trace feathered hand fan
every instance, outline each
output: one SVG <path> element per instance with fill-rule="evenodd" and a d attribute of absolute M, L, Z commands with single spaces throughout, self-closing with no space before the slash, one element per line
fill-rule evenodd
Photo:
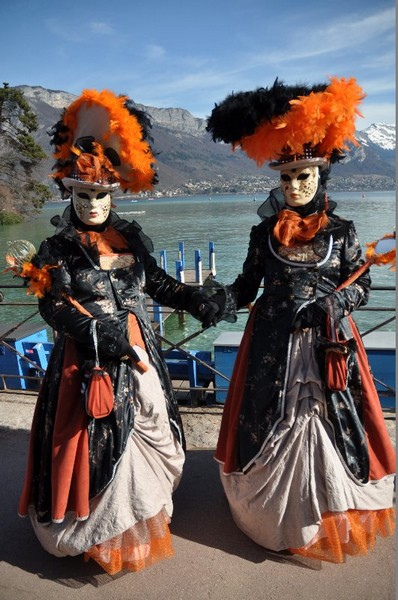
<path fill-rule="evenodd" d="M 380 239 L 370 243 L 366 244 L 368 248 L 366 255 L 367 261 L 344 282 L 338 286 L 337 291 L 338 291 L 351 284 L 371 266 L 374 265 L 390 265 L 390 270 L 395 271 L 396 257 L 396 240 L 395 233 L 391 234 L 387 234 Z"/>

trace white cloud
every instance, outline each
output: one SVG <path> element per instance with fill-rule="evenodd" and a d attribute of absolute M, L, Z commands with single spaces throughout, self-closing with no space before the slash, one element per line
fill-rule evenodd
<path fill-rule="evenodd" d="M 166 54 L 165 50 L 162 46 L 153 44 L 151 44 L 146 46 L 146 57 L 151 60 L 155 60 L 158 59 L 162 57 Z"/>
<path fill-rule="evenodd" d="M 374 123 L 378 123 L 395 124 L 396 121 L 395 104 L 386 102 L 367 102 L 366 99 L 360 109 L 364 117 L 365 118 L 359 118 L 356 123 L 358 131 L 365 129 Z"/>
<path fill-rule="evenodd" d="M 105 35 L 112 35 L 114 32 L 113 28 L 107 23 L 103 22 L 94 21 L 89 23 L 89 27 L 90 31 L 96 34 Z"/>
<path fill-rule="evenodd" d="M 88 33 L 96 35 L 112 35 L 115 33 L 113 28 L 107 23 L 99 21 L 92 21 L 86 24 L 81 23 L 80 28 L 74 28 L 70 27 L 64 22 L 59 19 L 53 18 L 45 19 L 45 25 L 50 32 L 59 38 L 66 41 L 76 43 L 86 43 L 88 38 Z"/>
<path fill-rule="evenodd" d="M 249 62 L 254 68 L 263 65 L 290 63 L 307 58 L 321 57 L 328 53 L 332 55 L 338 51 L 351 49 L 356 54 L 364 45 L 364 51 L 367 55 L 366 45 L 372 43 L 376 39 L 388 41 L 395 31 L 395 10 L 392 8 L 361 18 L 355 13 L 340 18 L 325 27 L 318 26 L 311 30 L 311 35 L 301 29 L 297 28 L 295 36 L 289 35 L 289 45 L 284 47 L 283 53 L 279 49 L 272 52 L 256 52 L 249 58 Z M 391 65 L 392 54 L 389 59 Z M 305 36 L 305 44 L 302 43 Z"/>
<path fill-rule="evenodd" d="M 128 93 L 139 103 L 154 106 L 181 106 L 196 116 L 207 116 L 215 102 L 220 102 L 228 93 L 251 89 L 263 85 L 271 85 L 276 75 L 288 83 L 326 81 L 328 75 L 355 76 L 367 95 L 367 99 L 363 105 L 364 119 L 358 119 L 358 127 L 362 129 L 374 122 L 395 123 L 394 89 L 395 83 L 393 67 L 395 63 L 395 10 L 373 8 L 373 14 L 369 14 L 367 2 L 363 8 L 355 1 L 353 8 L 349 3 L 344 11 L 332 11 L 332 15 L 311 24 L 302 20 L 299 14 L 286 17 L 286 29 L 279 30 L 275 42 L 271 31 L 267 43 L 259 44 L 258 38 L 246 36 L 244 44 L 231 45 L 227 54 L 215 48 L 209 53 L 206 45 L 190 47 L 184 52 L 162 37 L 164 44 L 150 43 L 129 44 L 129 39 L 123 39 L 123 26 L 112 38 L 112 46 L 108 41 L 115 30 L 108 22 L 91 19 L 90 25 L 82 23 L 80 28 L 69 28 L 63 21 L 54 18 L 47 20 L 47 27 L 60 38 L 68 40 L 68 52 L 71 42 L 82 44 L 95 42 L 100 45 L 100 34 L 107 35 L 107 45 L 100 48 L 98 54 L 106 48 L 109 60 L 119 52 L 135 66 L 132 70 L 115 60 L 113 69 L 104 74 L 101 63 L 91 70 L 92 85 L 105 86 Z M 79 75 L 76 71 L 73 79 L 76 88 Z M 84 72 L 81 87 L 86 85 Z"/>
<path fill-rule="evenodd" d="M 369 16 L 357 19 L 354 13 L 350 18 L 346 17 L 337 21 L 329 27 L 320 32 L 319 38 L 329 42 L 329 46 L 336 45 L 340 48 L 362 44 L 370 40 L 384 36 L 389 32 L 393 31 L 395 26 L 395 10 L 391 8 Z"/>
<path fill-rule="evenodd" d="M 372 75 L 367 76 L 366 75 L 361 79 L 360 83 L 364 89 L 366 94 L 369 96 L 383 95 L 387 93 L 390 94 L 395 94 L 395 77 L 381 74 L 373 77 Z"/>
<path fill-rule="evenodd" d="M 48 18 L 44 20 L 45 25 L 50 32 L 56 36 L 62 39 L 67 40 L 75 37 L 72 31 L 72 37 L 69 28 L 65 27 L 64 23 L 60 19 L 54 18 Z"/>

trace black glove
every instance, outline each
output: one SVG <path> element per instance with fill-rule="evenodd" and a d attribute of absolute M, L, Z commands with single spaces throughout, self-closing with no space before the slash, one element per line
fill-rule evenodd
<path fill-rule="evenodd" d="M 297 315 L 294 321 L 293 326 L 294 329 L 305 329 L 313 327 L 320 326 L 324 325 L 326 321 L 326 317 L 327 313 L 323 309 L 318 303 L 315 302 L 308 305 L 301 310 Z"/>
<path fill-rule="evenodd" d="M 203 328 L 209 328 L 211 325 L 215 326 L 220 319 L 222 311 L 220 305 L 215 301 L 206 297 L 200 292 L 198 291 L 193 293 L 189 309 L 190 314 L 201 321 Z"/>

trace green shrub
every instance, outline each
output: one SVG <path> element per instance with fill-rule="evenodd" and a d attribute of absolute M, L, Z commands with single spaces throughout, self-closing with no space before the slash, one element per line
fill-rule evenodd
<path fill-rule="evenodd" d="M 9 212 L 0 210 L 0 225 L 10 225 L 15 224 L 22 223 L 24 220 L 23 216 L 15 212 Z"/>

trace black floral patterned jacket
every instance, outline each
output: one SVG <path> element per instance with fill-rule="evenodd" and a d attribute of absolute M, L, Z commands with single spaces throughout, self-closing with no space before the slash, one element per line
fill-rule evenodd
<path fill-rule="evenodd" d="M 93 319 L 97 320 L 98 346 L 101 365 L 106 368 L 112 377 L 115 395 L 115 410 L 107 417 L 100 419 L 89 419 L 90 498 L 96 495 L 111 481 L 116 466 L 124 450 L 128 438 L 134 426 L 134 380 L 130 361 L 120 360 L 129 348 L 126 334 L 128 313 L 133 313 L 137 318 L 150 360 L 157 371 L 164 393 L 171 427 L 177 439 L 184 445 L 183 428 L 166 366 L 158 348 L 158 344 L 147 313 L 145 295 L 147 294 L 159 303 L 183 310 L 189 310 L 194 287 L 182 284 L 167 274 L 150 254 L 153 249 L 152 242 L 142 231 L 138 223 L 124 221 L 112 212 L 111 226 L 123 235 L 134 259 L 132 264 L 108 270 L 101 269 L 97 247 L 85 247 L 72 224 L 57 216 L 51 221 L 57 228 L 56 234 L 43 242 L 34 260 L 36 267 L 51 266 L 51 288 L 38 303 L 42 317 L 56 331 L 57 337 L 37 404 L 34 440 L 35 470 L 33 479 L 35 507 L 40 521 L 51 520 L 51 476 L 52 434 L 56 417 L 58 392 L 62 376 L 62 368 L 66 340 L 72 340 L 76 349 L 82 375 L 94 362 L 94 345 L 90 327 Z M 93 317 L 87 316 L 69 302 L 66 297 L 72 297 Z"/>
<path fill-rule="evenodd" d="M 349 315 L 368 300 L 370 279 L 368 270 L 353 283 L 340 291 L 336 291 L 337 287 L 362 265 L 361 250 L 353 223 L 331 214 L 327 227 L 316 235 L 310 242 L 287 248 L 279 244 L 272 234 L 276 217 L 268 218 L 252 229 L 247 257 L 244 263 L 242 272 L 229 288 L 229 305 L 232 298 L 238 308 L 248 305 L 256 299 L 262 280 L 265 287 L 256 302 L 250 317 L 253 327 L 250 342 L 249 358 L 245 380 L 238 438 L 239 466 L 243 470 L 248 467 L 272 432 L 274 425 L 283 416 L 286 372 L 289 354 L 289 346 L 296 318 L 302 308 L 309 303 L 316 302 L 335 319 L 339 338 L 347 340 L 352 338 Z M 336 443 L 349 469 L 359 480 L 367 480 L 368 460 L 361 413 L 361 377 L 355 355 L 350 359 L 348 382 L 345 392 L 333 393 L 325 389 L 329 415 L 334 427 Z M 323 374 L 324 356 L 321 343 L 326 333 L 324 327 L 317 325 L 316 330 L 320 344 L 318 353 L 320 370 Z"/>

